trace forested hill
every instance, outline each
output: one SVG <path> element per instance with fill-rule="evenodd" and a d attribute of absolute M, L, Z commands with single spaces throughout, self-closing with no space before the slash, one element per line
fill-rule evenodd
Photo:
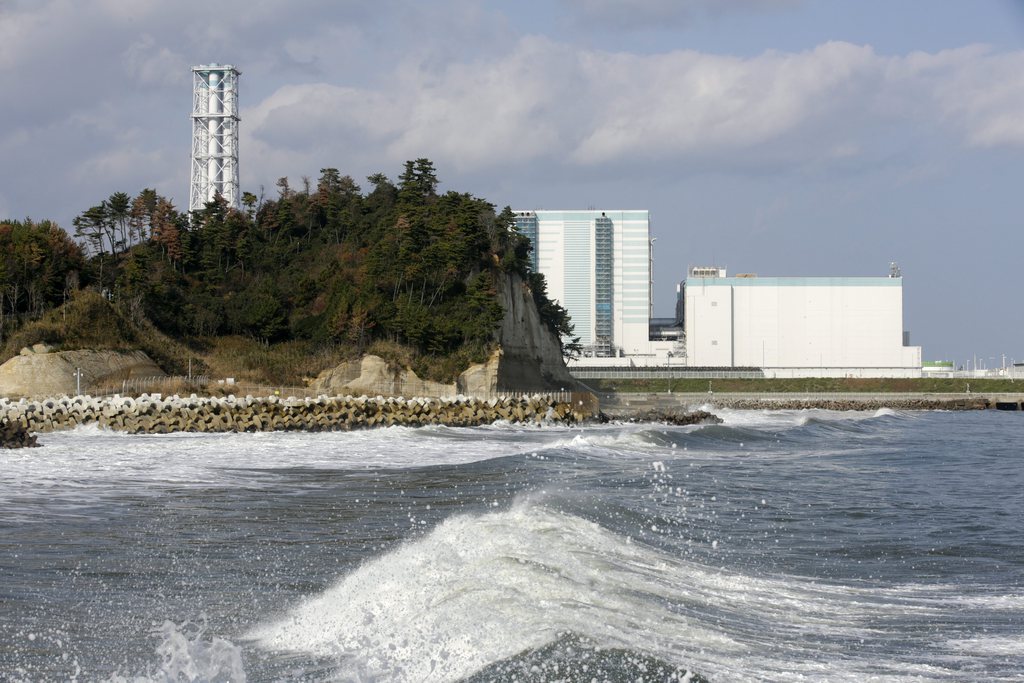
<path fill-rule="evenodd" d="M 496 299 L 495 278 L 513 271 L 529 281 L 545 322 L 560 336 L 572 331 L 564 310 L 547 300 L 542 276 L 528 272 L 529 242 L 514 231 L 510 209 L 497 213 L 489 202 L 457 191 L 438 194 L 438 180 L 430 160 L 408 161 L 396 183 L 380 173 L 369 177 L 368 191 L 334 168 L 324 168 L 315 184 L 306 178 L 295 188 L 284 177 L 277 182 L 276 198 L 266 199 L 245 192 L 242 210 L 230 209 L 221 197 L 190 217 L 152 189 L 133 197 L 120 191 L 80 214 L 73 222 L 81 247 L 50 222 L 0 221 L 0 246 L 4 254 L 0 280 L 5 338 L 18 324 L 60 305 L 81 287 L 103 292 L 126 314 L 145 317 L 168 336 L 197 343 L 224 335 L 244 335 L 268 344 L 303 339 L 311 345 L 340 346 L 360 352 L 378 340 L 398 343 L 419 356 L 485 356 L 503 312 Z"/>

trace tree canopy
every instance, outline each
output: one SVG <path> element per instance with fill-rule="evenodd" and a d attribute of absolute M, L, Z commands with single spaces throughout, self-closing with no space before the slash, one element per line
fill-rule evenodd
<path fill-rule="evenodd" d="M 323 168 L 315 184 L 305 177 L 296 189 L 287 177 L 278 180 L 276 199 L 245 192 L 240 210 L 231 207 L 219 196 L 189 216 L 151 188 L 133 196 L 117 191 L 74 219 L 75 234 L 85 243 L 89 256 L 53 223 L 0 222 L 0 245 L 10 243 L 0 274 L 6 312 L 37 310 L 59 304 L 68 279 L 100 289 L 144 314 L 165 333 L 185 339 L 238 333 L 269 342 L 299 339 L 364 348 L 376 340 L 394 341 L 426 354 L 447 355 L 467 346 L 486 347 L 504 314 L 496 296 L 496 279 L 503 272 L 519 273 L 530 285 L 544 321 L 563 338 L 571 336 L 572 326 L 564 309 L 548 299 L 542 275 L 529 272 L 529 241 L 515 231 L 510 209 L 497 213 L 491 203 L 464 193 L 438 191 L 439 183 L 433 163 L 423 158 L 407 162 L 396 183 L 380 172 L 367 178 L 367 192 L 336 168 Z"/>

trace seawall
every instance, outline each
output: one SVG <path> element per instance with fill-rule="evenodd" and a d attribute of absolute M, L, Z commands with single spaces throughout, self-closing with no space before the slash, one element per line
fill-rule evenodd
<path fill-rule="evenodd" d="M 421 426 L 431 425 L 476 426 L 503 420 L 515 423 L 544 423 L 573 424 L 591 416 L 585 404 L 574 405 L 566 395 L 540 395 L 486 399 L 458 397 L 448 399 L 377 397 L 321 397 L 304 399 L 271 397 L 181 397 L 144 394 L 137 398 L 115 396 L 103 398 L 80 396 L 31 401 L 0 399 L 0 422 L 31 432 L 49 432 L 89 424 L 133 434 L 154 434 L 176 432 L 241 432 L 298 430 L 309 431 L 346 430 L 392 425 Z"/>
<path fill-rule="evenodd" d="M 860 411 L 887 408 L 895 410 L 982 410 L 989 409 L 1018 410 L 1024 409 L 1024 394 L 939 394 L 917 393 L 774 393 L 663 393 L 600 393 L 601 410 L 609 415 L 627 417 L 653 410 L 663 410 L 691 406 L 710 406 L 720 408 L 755 410 L 786 410 L 819 409 L 842 411 Z"/>

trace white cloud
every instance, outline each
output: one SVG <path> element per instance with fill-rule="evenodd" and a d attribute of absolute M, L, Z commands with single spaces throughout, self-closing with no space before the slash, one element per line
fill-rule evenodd
<path fill-rule="evenodd" d="M 60 3 L 51 2 L 38 6 L 26 8 L 0 6 L 0 70 L 12 69 L 33 47 L 33 38 L 41 33 L 46 25 L 56 17 L 55 7 Z M 42 48 L 40 44 L 37 49 Z"/>
<path fill-rule="evenodd" d="M 599 163 L 638 154 L 648 158 L 662 158 L 697 152 L 748 148 L 789 133 L 807 119 L 834 111 L 839 100 L 849 100 L 847 91 L 857 73 L 870 68 L 875 58 L 869 49 L 842 43 L 828 43 L 808 52 L 796 54 L 770 53 L 749 59 L 679 52 L 643 57 L 591 53 L 587 61 L 590 81 L 603 85 L 609 94 L 607 106 L 602 108 L 591 133 L 572 155 L 582 163 Z"/>
<path fill-rule="evenodd" d="M 108 18 L 127 23 L 134 24 L 151 18 L 160 10 L 161 0 L 96 0 L 97 9 L 105 14 Z"/>
<path fill-rule="evenodd" d="M 441 0 L 428 6 L 384 0 L 371 4 L 350 0 L 311 0 L 301 13 L 284 1 L 223 0 L 213 21 L 203 19 L 208 1 L 104 0 L 27 0 L 0 6 L 0 91 L 30 95 L 9 98 L 0 112 L 0 149 L 21 173 L 4 178 L 8 198 L 31 212 L 51 211 L 51 197 L 27 178 L 50 174 L 56 163 L 83 193 L 104 182 L 74 168 L 118 175 L 134 153 L 143 166 L 165 159 L 159 178 L 177 178 L 179 194 L 187 187 L 189 64 L 227 60 L 242 68 L 242 182 L 269 183 L 279 175 L 313 173 L 327 163 L 347 171 L 396 169 L 403 160 L 427 155 L 451 173 L 526 182 L 537 168 L 554 175 L 614 178 L 639 171 L 664 175 L 708 171 L 858 170 L 882 163 L 892 148 L 1024 146 L 1024 52 L 996 52 L 985 47 L 890 56 L 864 46 L 832 41 L 801 52 L 770 51 L 746 58 L 682 50 L 650 54 L 582 48 L 541 36 L 516 34 L 508 18 L 473 0 Z M 680 21 L 698 14 L 780 8 L 791 0 L 639 0 L 627 4 L 602 0 L 566 0 L 583 16 L 602 18 L 627 7 L 633 21 Z M 893 163 L 911 166 L 928 160 L 910 155 Z"/>
<path fill-rule="evenodd" d="M 494 62 L 450 65 L 434 74 L 414 65 L 405 65 L 393 76 L 389 90 L 365 90 L 322 83 L 283 87 L 243 114 L 243 133 L 256 147 L 281 146 L 304 149 L 318 148 L 332 139 L 349 155 L 353 147 L 374 146 L 381 161 L 393 162 L 429 153 L 459 168 L 480 168 L 505 160 L 521 161 L 536 158 L 558 148 L 565 130 L 565 116 L 569 108 L 554 106 L 573 74 L 549 64 L 550 51 L 562 51 L 562 58 L 572 58 L 572 54 L 541 39 L 526 39 L 509 58 Z M 563 71 L 561 78 L 551 79 L 552 71 Z"/>
<path fill-rule="evenodd" d="M 757 163 L 759 156 L 774 164 L 848 162 L 867 153 L 877 131 L 910 126 L 939 135 L 949 126 L 971 145 L 1019 144 L 1023 141 L 1024 53 L 993 54 L 979 49 L 891 57 L 878 55 L 869 47 L 834 41 L 800 53 L 768 52 L 748 59 L 686 51 L 641 55 L 577 49 L 540 37 L 525 37 L 498 58 L 450 63 L 433 70 L 421 64 L 403 64 L 374 89 L 343 87 L 327 83 L 283 87 L 246 112 L 243 130 L 263 152 L 276 148 L 322 151 L 324 144 L 345 155 L 373 150 L 382 164 L 425 155 L 462 171 L 542 160 L 593 166 L 692 159 L 714 160 L 716 165 Z"/>
<path fill-rule="evenodd" d="M 94 178 L 102 178 L 112 187 L 133 187 L 139 179 L 163 175 L 167 155 L 162 150 L 149 150 L 130 144 L 126 144 L 116 148 L 104 150 L 85 160 L 74 168 L 72 177 L 79 182 L 84 182 Z"/>
<path fill-rule="evenodd" d="M 173 86 L 186 84 L 189 80 L 190 66 L 184 56 L 164 46 L 157 46 L 155 39 L 150 34 L 143 34 L 139 39 L 131 44 L 123 53 L 122 60 L 126 72 L 134 79 L 137 84 L 161 86 Z"/>
<path fill-rule="evenodd" d="M 986 54 L 977 59 L 969 52 L 962 61 L 954 66 L 950 75 L 936 89 L 936 99 L 944 112 L 961 123 L 966 130 L 968 141 L 974 145 L 988 147 L 1011 145 L 1024 145 L 1024 53 L 994 55 Z"/>
<path fill-rule="evenodd" d="M 604 26 L 615 29 L 660 28 L 688 23 L 702 16 L 710 16 L 739 11 L 768 11 L 800 5 L 801 0 L 631 0 L 627 3 L 620 0 L 562 0 L 580 24 L 595 26 Z"/>

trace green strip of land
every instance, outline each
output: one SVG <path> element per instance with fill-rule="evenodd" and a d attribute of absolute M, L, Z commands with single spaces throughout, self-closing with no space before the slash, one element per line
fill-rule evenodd
<path fill-rule="evenodd" d="M 705 392 L 710 389 L 716 392 L 753 392 L 768 393 L 783 392 L 806 393 L 813 392 L 836 393 L 848 392 L 951 393 L 969 392 L 976 393 L 1013 393 L 1024 392 L 1024 381 L 1015 381 L 1011 379 L 887 378 L 856 379 L 852 378 L 787 378 L 786 379 L 589 379 L 584 382 L 596 392 Z"/>

